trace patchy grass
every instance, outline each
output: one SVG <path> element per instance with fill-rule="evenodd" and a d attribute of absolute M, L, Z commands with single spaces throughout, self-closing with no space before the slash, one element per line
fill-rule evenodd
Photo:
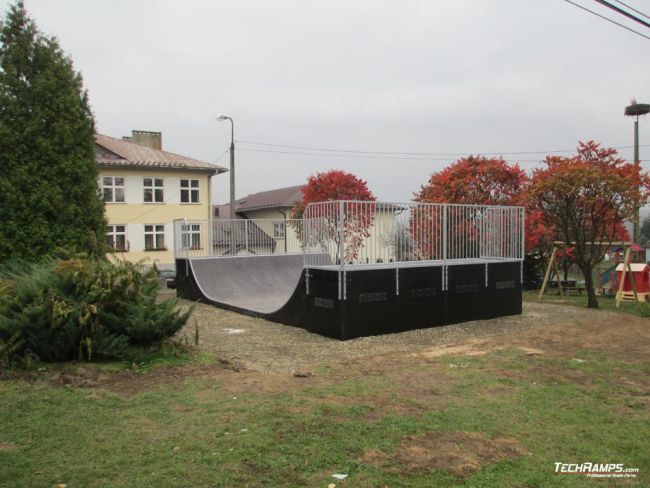
<path fill-rule="evenodd" d="M 650 304 L 644 303 L 622 302 L 620 308 L 616 308 L 615 299 L 612 297 L 606 297 L 602 296 L 598 297 L 599 309 L 627 313 L 644 317 L 650 317 Z M 543 303 L 560 304 L 587 308 L 587 297 L 585 292 L 581 295 L 576 294 L 576 292 L 569 292 L 564 296 L 559 296 L 557 289 L 546 290 L 543 299 Z M 539 290 L 528 290 L 523 292 L 524 301 L 537 301 L 539 294 Z"/>
<path fill-rule="evenodd" d="M 0 382 L 0 486 L 51 487 L 63 482 L 69 487 L 176 487 L 302 486 L 399 487 L 463 486 L 492 487 L 593 486 L 594 481 L 578 476 L 555 476 L 554 462 L 580 462 L 621 463 L 641 469 L 639 478 L 627 485 L 649 486 L 650 478 L 648 400 L 650 366 L 647 361 L 631 360 L 599 350 L 582 349 L 560 357 L 513 348 L 494 350 L 483 355 L 425 356 L 407 355 L 363 360 L 319 370 L 315 376 L 307 378 L 237 371 L 212 364 L 150 367 L 138 372 L 121 370 L 104 372 L 91 383 L 59 383 L 46 371 L 35 377 Z M 81 365 L 78 370 L 65 374 L 93 376 Z M 334 472 L 350 475 L 342 482 L 332 479 Z"/>

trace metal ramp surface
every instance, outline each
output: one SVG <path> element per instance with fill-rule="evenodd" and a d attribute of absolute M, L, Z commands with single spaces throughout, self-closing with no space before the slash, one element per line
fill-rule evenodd
<path fill-rule="evenodd" d="M 226 257 L 194 258 L 189 261 L 196 284 L 205 298 L 215 303 L 222 304 L 228 307 L 263 315 L 275 313 L 287 304 L 300 284 L 304 266 L 304 254 L 275 254 L 273 255 L 253 255 Z"/>

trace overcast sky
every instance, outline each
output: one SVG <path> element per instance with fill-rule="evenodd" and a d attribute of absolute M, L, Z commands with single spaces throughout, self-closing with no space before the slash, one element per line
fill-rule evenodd
<path fill-rule="evenodd" d="M 235 140 L 270 144 L 366 151 L 447 153 L 540 151 L 575 148 L 579 140 L 593 139 L 608 146 L 633 145 L 633 122 L 622 115 L 631 98 L 650 103 L 650 41 L 621 29 L 560 0 L 350 1 L 295 1 L 26 0 L 26 6 L 42 31 L 56 36 L 84 77 L 100 133 L 120 137 L 135 129 L 163 131 L 163 149 L 204 160 L 228 166 L 229 124 L 215 121 L 216 113 L 225 113 L 235 119 Z M 350 171 L 367 180 L 370 189 L 382 200 L 408 201 L 430 174 L 456 159 L 452 156 L 415 159 L 385 159 L 336 154 L 287 154 L 246 150 L 293 150 L 241 143 L 237 153 L 237 196 L 304 182 L 309 174 L 334 168 Z M 228 175 L 215 177 L 215 202 L 228 200 Z M 640 122 L 641 144 L 650 144 L 650 117 Z M 511 161 L 539 159 L 539 154 L 503 155 Z M 620 20 L 590 0 L 574 1 Z M 650 1 L 628 0 L 634 6 L 650 14 Z M 650 35 L 650 29 L 629 22 L 625 24 Z M 641 159 L 650 159 L 650 147 L 641 149 Z M 0 11 L 5 12 L 10 1 L 0 0 Z M 536 162 L 522 161 L 523 168 L 532 169 Z M 632 149 L 622 149 L 622 155 L 632 159 Z"/>

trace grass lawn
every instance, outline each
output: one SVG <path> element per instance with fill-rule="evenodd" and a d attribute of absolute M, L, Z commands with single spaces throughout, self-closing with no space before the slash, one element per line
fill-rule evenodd
<path fill-rule="evenodd" d="M 650 317 L 650 304 L 627 302 L 621 302 L 620 308 L 616 308 L 615 297 L 598 297 L 598 303 L 600 309 L 632 314 L 644 317 Z M 543 302 L 555 304 L 559 304 L 583 307 L 587 307 L 587 297 L 584 291 L 581 296 L 575 292 L 569 292 L 564 296 L 560 296 L 556 289 L 547 290 L 543 298 Z M 524 301 L 537 301 L 540 290 L 528 290 L 523 293 Z"/>
<path fill-rule="evenodd" d="M 515 337 L 490 337 L 455 348 L 409 351 L 373 357 L 315 368 L 311 377 L 240 370 L 204 356 L 132 370 L 117 364 L 83 365 L 48 365 L 45 371 L 6 372 L 0 380 L 0 486 L 7 487 L 174 487 L 326 487 L 333 482 L 338 487 L 443 487 L 650 486 L 650 382 L 649 343 L 645 319 L 621 315 L 631 321 L 627 338 L 607 318 L 594 329 L 593 318 L 579 324 L 534 328 Z M 554 462 L 620 463 L 641 470 L 637 480 L 599 480 L 554 473 Z M 331 477 L 335 472 L 349 475 L 343 482 Z M 592 339 L 580 342 L 587 330 L 594 330 Z"/>

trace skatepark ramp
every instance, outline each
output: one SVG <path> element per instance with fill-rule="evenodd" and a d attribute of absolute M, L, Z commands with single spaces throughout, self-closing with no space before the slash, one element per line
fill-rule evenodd
<path fill-rule="evenodd" d="M 195 258 L 188 261 L 192 275 L 201 294 L 212 302 L 237 310 L 263 315 L 276 313 L 285 306 L 300 283 L 304 267 L 304 256 L 300 254 L 277 254 L 273 255 L 256 255 L 210 258 Z"/>
<path fill-rule="evenodd" d="M 469 320 L 521 313 L 521 274 L 524 249 L 524 214 L 522 208 L 472 205 L 394 203 L 338 201 L 307 205 L 304 220 L 274 220 L 218 219 L 211 221 L 174 221 L 174 236 L 177 276 L 177 292 L 180 297 L 207 302 L 219 307 L 285 324 L 299 326 L 320 334 L 342 339 L 407 330 Z"/>

